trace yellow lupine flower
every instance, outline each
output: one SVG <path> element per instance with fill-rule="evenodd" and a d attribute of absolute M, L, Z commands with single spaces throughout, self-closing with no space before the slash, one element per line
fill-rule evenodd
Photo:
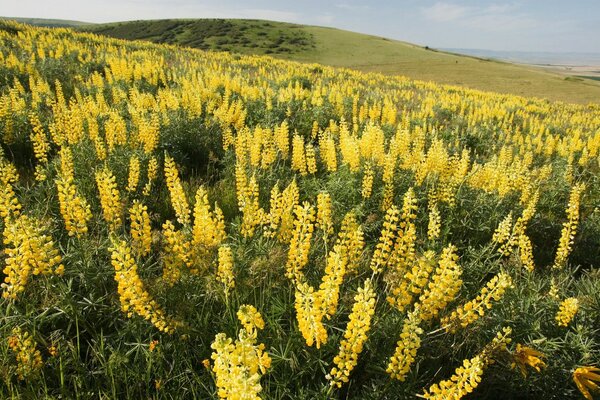
<path fill-rule="evenodd" d="M 524 378 L 527 376 L 527 368 L 528 366 L 534 369 L 538 372 L 540 372 L 542 368 L 546 368 L 546 363 L 541 359 L 546 357 L 544 354 L 536 350 L 526 346 L 520 344 L 517 344 L 515 351 L 512 354 L 512 358 L 511 369 L 518 367 L 520 371 Z"/>
<path fill-rule="evenodd" d="M 226 297 L 227 297 L 231 289 L 234 289 L 235 283 L 233 268 L 233 255 L 232 251 L 230 247 L 226 245 L 219 246 L 218 255 L 218 262 L 216 279 L 224 285 L 224 289 Z"/>
<path fill-rule="evenodd" d="M 43 362 L 40 351 L 36 349 L 36 345 L 31 335 L 27 331 L 23 331 L 19 326 L 12 329 L 11 336 L 8 337 L 8 345 L 9 347 L 15 355 L 17 364 L 17 370 L 16 370 L 19 380 L 24 380 L 40 371 L 43 366 Z"/>
<path fill-rule="evenodd" d="M 13 186 L 18 180 L 18 174 L 16 168 L 10 163 L 6 162 L 0 157 L 0 216 L 6 223 L 7 219 L 11 218 L 19 214 L 21 209 L 21 205 L 18 200 L 14 191 Z"/>
<path fill-rule="evenodd" d="M 371 260 L 370 267 L 374 272 L 381 272 L 386 266 L 391 252 L 398 227 L 399 215 L 399 211 L 397 207 L 393 206 L 386 211 L 386 213 L 383 224 L 383 228 L 381 232 L 379 240 L 377 244 Z"/>
<path fill-rule="evenodd" d="M 600 382 L 600 368 L 589 366 L 584 367 L 578 367 L 573 373 L 573 380 L 577 386 L 580 391 L 587 400 L 593 400 L 590 390 L 594 392 L 600 392 L 600 386 L 596 382 Z"/>
<path fill-rule="evenodd" d="M 129 165 L 128 184 L 126 189 L 130 192 L 135 192 L 138 186 L 140 174 L 140 162 L 138 158 L 134 155 L 135 156 L 131 156 Z"/>
<path fill-rule="evenodd" d="M 176 327 L 180 324 L 168 317 L 156 302 L 145 289 L 143 284 L 137 272 L 137 265 L 132 255 L 131 249 L 124 240 L 114 240 L 111 249 L 111 263 L 115 271 L 114 278 L 118 285 L 118 292 L 122 310 L 130 318 L 134 315 L 138 315 L 150 322 L 158 329 L 166 333 L 172 333 Z"/>
<path fill-rule="evenodd" d="M 105 168 L 95 174 L 104 220 L 108 223 L 111 230 L 113 231 L 119 228 L 122 224 L 122 206 L 120 196 L 115 177 L 109 169 Z"/>
<path fill-rule="evenodd" d="M 373 183 L 374 175 L 373 177 L 374 172 L 371 164 L 367 163 L 364 168 L 364 173 L 362 183 L 362 187 L 361 194 L 364 199 L 367 199 L 371 197 Z"/>
<path fill-rule="evenodd" d="M 213 363 L 212 370 L 215 374 L 217 394 L 221 399 L 249 399 L 256 400 L 260 399 L 259 394 L 262 390 L 260 383 L 261 377 L 271 365 L 271 359 L 265 351 L 264 344 L 257 344 L 257 329 L 263 329 L 265 323 L 261 324 L 262 318 L 253 306 L 242 305 L 237 315 L 245 327 L 239 331 L 238 336 L 235 342 L 224 333 L 218 333 L 210 347 L 214 350 L 211 356 Z"/>
<path fill-rule="evenodd" d="M 467 326 L 474 322 L 485 314 L 485 310 L 492 308 L 492 300 L 497 301 L 501 299 L 508 288 L 512 287 L 512 279 L 508 274 L 501 272 L 492 278 L 481 290 L 479 295 L 474 299 L 456 308 L 451 315 L 443 318 L 441 322 L 442 326 L 445 326 L 446 331 L 453 333 L 459 329 Z"/>
<path fill-rule="evenodd" d="M 316 227 L 322 230 L 325 237 L 326 238 L 333 233 L 332 209 L 331 206 L 331 198 L 329 194 L 325 192 L 317 194 L 317 206 Z"/>
<path fill-rule="evenodd" d="M 501 351 L 505 351 L 507 345 L 511 340 L 509 336 L 512 331 L 510 328 L 504 328 L 502 332 L 499 332 L 496 336 L 479 354 L 472 358 L 464 360 L 462 366 L 457 368 L 454 374 L 450 379 L 434 384 L 426 390 L 422 397 L 429 400 L 442 400 L 453 399 L 457 400 L 472 392 L 478 386 L 481 381 L 484 370 L 486 366 L 492 363 L 494 354 Z"/>
<path fill-rule="evenodd" d="M 349 375 L 356 365 L 360 354 L 367 339 L 367 334 L 371 327 L 371 320 L 375 311 L 376 295 L 373 289 L 370 279 L 367 279 L 362 287 L 358 289 L 358 294 L 353 298 L 355 300 L 344 335 L 339 348 L 338 354 L 334 357 L 333 362 L 336 365 L 327 376 L 332 386 L 341 387 L 343 383 L 348 382 Z"/>
<path fill-rule="evenodd" d="M 224 218 L 220 208 L 215 203 L 214 211 L 211 211 L 206 191 L 202 185 L 196 192 L 194 210 L 194 222 L 192 230 L 193 242 L 193 246 L 201 246 L 207 248 L 212 248 L 217 246 L 226 238 Z"/>
<path fill-rule="evenodd" d="M 294 213 L 296 216 L 294 223 L 294 229 L 292 238 L 290 244 L 286 266 L 286 276 L 296 282 L 301 281 L 303 276 L 302 269 L 308 262 L 308 258 L 311 244 L 311 240 L 314 228 L 314 209 L 307 201 L 301 206 L 296 206 Z"/>
<path fill-rule="evenodd" d="M 129 211 L 131 226 L 130 230 L 132 239 L 132 248 L 135 254 L 142 256 L 146 256 L 151 253 L 152 237 L 150 217 L 149 216 L 147 206 L 135 199 Z"/>
<path fill-rule="evenodd" d="M 577 312 L 579 308 L 579 302 L 577 298 L 573 297 L 565 299 L 561 302 L 560 306 L 555 318 L 559 326 L 564 327 L 568 326 L 574 317 Z"/>
<path fill-rule="evenodd" d="M 313 287 L 304 282 L 297 284 L 295 292 L 295 307 L 297 320 L 299 329 L 308 346 L 314 345 L 318 348 L 327 341 L 328 334 L 322 322 L 323 318 L 326 313 L 326 307 L 321 291 L 315 291 Z"/>
<path fill-rule="evenodd" d="M 190 210 L 188 202 L 179 177 L 179 173 L 176 165 L 174 161 L 170 156 L 166 155 L 165 158 L 164 172 L 167 185 L 171 199 L 171 203 L 175 212 L 178 222 L 183 225 L 188 225 L 190 222 Z"/>
<path fill-rule="evenodd" d="M 393 379 L 404 381 L 410 369 L 416 358 L 417 352 L 421 345 L 421 335 L 424 331 L 419 327 L 421 320 L 419 309 L 416 309 L 412 312 L 408 313 L 408 316 L 404 320 L 400 339 L 397 343 L 395 351 L 388 364 L 386 371 Z"/>
<path fill-rule="evenodd" d="M 89 205 L 85 199 L 77 193 L 77 188 L 72 177 L 63 177 L 59 175 L 59 179 L 55 182 L 57 187 L 59 204 L 61 214 L 65 223 L 65 227 L 69 236 L 80 236 L 87 233 L 88 229 L 87 225 L 92 218 L 92 214 Z"/>
<path fill-rule="evenodd" d="M 4 239 L 5 266 L 3 272 L 5 276 L 4 281 L 1 285 L 3 298 L 16 299 L 18 294 L 24 291 L 25 287 L 32 275 L 44 275 L 53 274 L 62 275 L 64 268 L 61 257 L 51 238 L 42 227 L 42 222 L 23 214 L 15 218 L 6 219 L 3 235 Z"/>
<path fill-rule="evenodd" d="M 567 210 L 568 221 L 564 223 L 559 244 L 554 261 L 553 268 L 558 269 L 562 269 L 564 266 L 572 248 L 579 220 L 579 212 L 580 198 L 582 193 L 585 189 L 585 184 L 577 184 L 572 189 Z"/>

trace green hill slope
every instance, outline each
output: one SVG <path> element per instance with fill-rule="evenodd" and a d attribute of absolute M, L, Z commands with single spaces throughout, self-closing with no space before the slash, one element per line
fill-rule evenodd
<path fill-rule="evenodd" d="M 33 18 L 7 17 L 0 17 L 0 19 L 14 20 L 18 22 L 36 26 L 45 27 L 79 27 L 83 26 L 94 25 L 92 23 L 77 21 L 57 19 Z"/>
<path fill-rule="evenodd" d="M 250 20 L 195 19 L 191 20 L 169 20 L 137 21 L 79 26 L 79 29 L 122 39 L 143 40 L 193 47 L 205 50 L 224 51 L 245 54 L 271 55 L 276 57 L 303 62 L 314 62 L 335 66 L 357 69 L 363 71 L 406 76 L 410 78 L 478 89 L 576 103 L 600 102 L 600 82 L 587 79 L 575 79 L 536 68 L 448 53 L 429 49 L 399 41 L 336 29 L 268 21 Z"/>

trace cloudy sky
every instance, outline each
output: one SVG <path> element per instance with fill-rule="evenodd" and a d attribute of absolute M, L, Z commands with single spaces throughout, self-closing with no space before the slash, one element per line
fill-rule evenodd
<path fill-rule="evenodd" d="M 377 0 L 365 1 L 341 0 L 337 1 L 317 0 L 253 0 L 249 1 L 227 0 L 0 0 L 0 14 L 6 16 L 68 19 L 92 22 L 105 22 L 142 19 L 177 18 L 247 18 L 266 19 L 334 27 L 393 38 L 438 48 L 468 48 L 513 51 L 584 52 L 600 53 L 600 0 L 518 0 L 509 2 L 481 0 Z"/>

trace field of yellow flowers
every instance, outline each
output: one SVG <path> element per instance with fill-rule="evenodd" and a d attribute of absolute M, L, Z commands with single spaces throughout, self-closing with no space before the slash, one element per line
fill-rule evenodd
<path fill-rule="evenodd" d="M 305 64 L 111 39 L 59 29 L 41 29 L 0 20 L 0 266 L 0 398 L 398 399 L 420 397 L 428 399 L 493 398 L 593 399 L 600 377 L 600 105 L 576 106 Z"/>

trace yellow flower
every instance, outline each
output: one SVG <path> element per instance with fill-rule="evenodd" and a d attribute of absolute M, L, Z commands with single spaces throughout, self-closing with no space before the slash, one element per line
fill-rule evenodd
<path fill-rule="evenodd" d="M 561 304 L 555 318 L 559 326 L 564 327 L 568 326 L 574 317 L 578 310 L 579 306 L 579 302 L 577 298 L 573 297 L 565 299 Z"/>
<path fill-rule="evenodd" d="M 225 295 L 227 297 L 231 289 L 234 288 L 235 284 L 233 268 L 233 255 L 232 251 L 230 247 L 226 245 L 219 246 L 218 255 L 218 261 L 217 274 L 216 279 L 224 285 Z"/>
<path fill-rule="evenodd" d="M 417 352 L 421 345 L 421 335 L 424 331 L 419 326 L 422 321 L 418 309 L 414 311 L 407 314 L 409 315 L 404 319 L 400 340 L 397 343 L 395 351 L 388 364 L 386 372 L 390 374 L 391 378 L 404 381 L 410 369 L 416 358 Z"/>
<path fill-rule="evenodd" d="M 176 165 L 173 159 L 167 155 L 165 159 L 164 171 L 167 185 L 170 195 L 173 208 L 177 217 L 177 221 L 182 225 L 186 225 L 190 223 L 190 210 L 188 202 L 179 177 L 179 173 Z"/>
<path fill-rule="evenodd" d="M 585 184 L 578 184 L 573 187 L 571 192 L 567 210 L 567 214 L 568 220 L 563 225 L 560 239 L 553 266 L 556 269 L 562 269 L 566 263 L 568 257 L 572 249 L 579 221 L 579 208 L 581 195 L 585 188 Z"/>
<path fill-rule="evenodd" d="M 137 255 L 144 256 L 148 255 L 151 250 L 152 241 L 151 224 L 149 215 L 146 206 L 137 200 L 135 200 L 129 211 L 131 222 L 130 230 L 132 239 L 132 248 Z"/>
<path fill-rule="evenodd" d="M 296 216 L 294 223 L 294 230 L 288 253 L 288 259 L 286 265 L 286 276 L 296 282 L 302 280 L 302 269 L 308 262 L 308 260 L 314 226 L 313 222 L 315 218 L 314 208 L 306 201 L 302 206 L 296 206 L 294 213 Z"/>
<path fill-rule="evenodd" d="M 23 380 L 30 376 L 35 374 L 43 367 L 43 363 L 40 351 L 36 349 L 36 343 L 28 332 L 24 331 L 19 327 L 17 327 L 12 329 L 12 336 L 8 336 L 8 344 L 10 349 L 15 353 L 17 364 L 17 372 L 19 380 Z"/>
<path fill-rule="evenodd" d="M 96 173 L 96 180 L 103 214 L 104 218 L 109 225 L 111 231 L 118 229 L 122 224 L 122 206 L 120 196 L 115 177 L 109 169 L 106 168 Z"/>
<path fill-rule="evenodd" d="M 456 308 L 450 316 L 444 317 L 441 321 L 442 326 L 445 326 L 446 332 L 454 333 L 461 328 L 464 328 L 477 320 L 485 314 L 485 310 L 492 308 L 492 300 L 497 301 L 501 299 L 508 288 L 512 287 L 512 279 L 508 274 L 501 272 L 490 280 L 481 290 L 479 295 L 474 299 Z"/>
<path fill-rule="evenodd" d="M 367 339 L 367 334 L 371 326 L 371 320 L 375 310 L 376 296 L 371 284 L 371 280 L 367 279 L 362 287 L 358 289 L 358 293 L 353 300 L 355 300 L 343 338 L 340 344 L 339 351 L 333 361 L 335 365 L 327 377 L 330 381 L 331 385 L 341 387 L 344 382 L 348 382 L 349 375 L 356 365 L 358 360 L 358 356 L 362 352 L 364 344 Z"/>
<path fill-rule="evenodd" d="M 593 400 L 590 390 L 596 392 L 600 392 L 600 386 L 595 382 L 600 382 L 600 368 L 588 366 L 586 367 L 580 367 L 576 369 L 573 373 L 573 380 L 577 386 L 580 391 L 587 400 Z"/>
<path fill-rule="evenodd" d="M 135 156 L 131 156 L 129 165 L 128 184 L 126 188 L 128 192 L 136 192 L 139 181 L 140 173 L 140 162 L 138 158 L 134 155 Z"/>
<path fill-rule="evenodd" d="M 539 373 L 543 367 L 544 369 L 546 366 L 545 362 L 540 358 L 545 358 L 544 354 L 536 350 L 529 347 L 517 344 L 516 349 L 512 355 L 513 361 L 511 364 L 511 369 L 518 367 L 523 377 L 527 377 L 527 366 L 528 366 L 534 369 Z"/>

